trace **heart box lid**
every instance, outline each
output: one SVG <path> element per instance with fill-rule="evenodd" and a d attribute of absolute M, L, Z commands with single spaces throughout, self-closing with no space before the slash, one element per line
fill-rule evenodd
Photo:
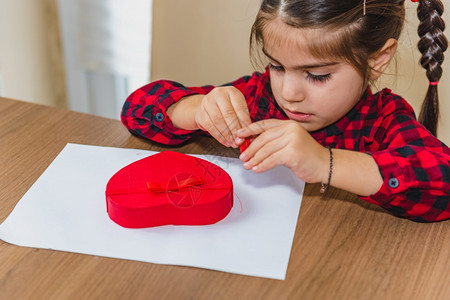
<path fill-rule="evenodd" d="M 204 225 L 216 223 L 227 216 L 233 205 L 233 184 L 231 178 L 225 170 L 210 162 L 200 158 L 172 151 L 163 151 L 132 163 L 121 169 L 111 177 L 106 187 L 107 213 L 112 220 L 123 227 L 132 228 L 140 228 L 167 225 Z"/>

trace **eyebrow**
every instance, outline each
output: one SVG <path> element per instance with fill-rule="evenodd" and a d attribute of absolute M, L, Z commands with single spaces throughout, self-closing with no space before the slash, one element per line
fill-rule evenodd
<path fill-rule="evenodd" d="M 293 68 L 294 70 L 303 69 L 312 69 L 317 68 L 331 66 L 336 65 L 339 63 L 337 62 L 322 62 L 324 63 L 320 63 L 308 65 L 304 65 L 296 66 Z M 262 50 L 262 51 L 264 54 L 266 56 L 271 60 L 278 64 L 282 65 L 282 63 L 281 63 L 270 55 L 263 47 Z"/>

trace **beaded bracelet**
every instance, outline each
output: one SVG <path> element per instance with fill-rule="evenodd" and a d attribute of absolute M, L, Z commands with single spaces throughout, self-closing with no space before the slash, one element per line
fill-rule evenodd
<path fill-rule="evenodd" d="M 326 184 L 325 185 L 322 181 L 321 186 L 320 192 L 322 193 L 325 193 L 330 185 L 331 178 L 332 174 L 333 166 L 333 153 L 331 148 L 329 147 L 327 147 L 329 151 L 330 155 L 329 171 L 328 180 Z"/>

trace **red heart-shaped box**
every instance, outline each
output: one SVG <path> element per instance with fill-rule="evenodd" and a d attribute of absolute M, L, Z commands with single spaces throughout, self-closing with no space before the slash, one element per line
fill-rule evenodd
<path fill-rule="evenodd" d="M 208 161 L 188 155 L 171 151 L 163 151 L 132 163 L 120 170 L 110 178 L 106 188 L 107 213 L 112 220 L 123 227 L 132 228 L 140 228 L 167 225 L 204 225 L 216 223 L 224 218 L 230 211 L 233 205 L 233 186 L 231 178 L 222 168 Z"/>

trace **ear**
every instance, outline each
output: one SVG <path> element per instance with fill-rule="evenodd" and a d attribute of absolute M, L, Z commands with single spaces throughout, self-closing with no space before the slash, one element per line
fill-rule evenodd
<path fill-rule="evenodd" d="M 374 54 L 369 60 L 369 65 L 371 69 L 371 80 L 375 80 L 379 78 L 379 77 L 385 70 L 389 64 L 395 53 L 397 49 L 398 44 L 396 39 L 391 38 L 386 41 L 383 47 Z"/>

